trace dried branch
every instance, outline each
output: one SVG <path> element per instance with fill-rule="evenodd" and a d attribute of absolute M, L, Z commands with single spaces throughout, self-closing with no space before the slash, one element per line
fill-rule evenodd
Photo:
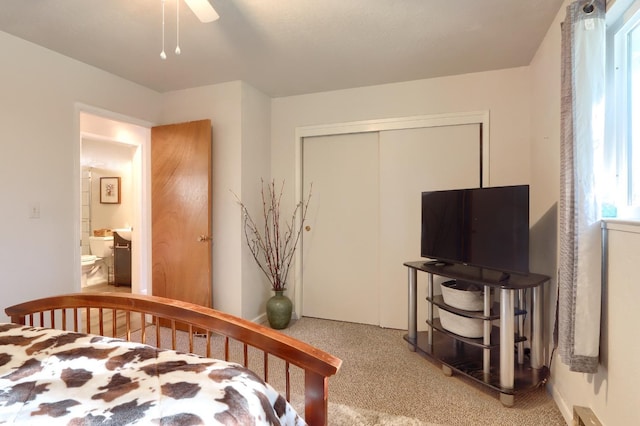
<path fill-rule="evenodd" d="M 308 196 L 297 204 L 291 216 L 290 222 L 285 222 L 282 227 L 280 215 L 281 211 L 280 206 L 284 188 L 284 180 L 277 193 L 274 180 L 265 186 L 265 182 L 261 181 L 262 188 L 261 192 L 263 208 L 264 228 L 261 232 L 244 203 L 236 195 L 236 199 L 241 208 L 246 242 L 254 259 L 269 281 L 273 291 L 284 291 L 290 268 L 303 228 L 312 192 L 310 187 Z"/>

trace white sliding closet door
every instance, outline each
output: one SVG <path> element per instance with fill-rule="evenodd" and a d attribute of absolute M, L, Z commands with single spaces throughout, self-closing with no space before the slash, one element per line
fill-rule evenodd
<path fill-rule="evenodd" d="M 420 259 L 421 212 L 421 191 L 480 187 L 480 126 L 476 124 L 435 127 L 380 132 L 380 295 L 381 304 L 379 326 L 402 329 L 407 329 L 407 270 L 403 262 Z M 418 296 L 419 301 L 425 300 L 426 293 Z M 418 320 L 424 325 L 426 317 Z M 424 280 L 425 274 L 419 274 Z M 422 292 L 425 286 L 419 286 Z"/>
<path fill-rule="evenodd" d="M 378 325 L 378 231 L 379 227 L 378 170 L 378 133 L 360 133 L 334 136 L 305 138 L 303 142 L 303 189 L 313 183 L 313 191 L 307 217 L 310 230 L 303 233 L 303 284 L 302 289 L 303 315 L 307 316 Z"/>
<path fill-rule="evenodd" d="M 420 259 L 421 191 L 480 186 L 481 167 L 480 124 L 463 125 L 431 127 L 303 138 L 303 188 L 313 182 L 313 192 L 308 217 L 309 231 L 303 232 L 302 299 L 302 315 L 307 316 L 377 325 L 401 329 L 407 329 L 407 272 L 403 262 Z"/>

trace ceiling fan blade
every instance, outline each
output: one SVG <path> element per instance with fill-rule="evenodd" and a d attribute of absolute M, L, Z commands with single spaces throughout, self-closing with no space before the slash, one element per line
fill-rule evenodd
<path fill-rule="evenodd" d="M 185 2 L 198 18 L 202 23 L 208 23 L 216 20 L 220 17 L 208 0 L 185 0 Z"/>

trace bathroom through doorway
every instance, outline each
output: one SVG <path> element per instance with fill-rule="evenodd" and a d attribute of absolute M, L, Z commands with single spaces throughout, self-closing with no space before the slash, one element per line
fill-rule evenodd
<path fill-rule="evenodd" d="M 82 291 L 129 291 L 133 293 L 150 294 L 150 202 L 149 175 L 150 124 L 126 117 L 88 107 L 82 106 L 78 108 L 79 122 L 78 179 L 79 209 L 78 228 L 80 275 L 78 288 Z M 126 253 L 130 258 L 128 271 L 124 271 L 120 261 L 118 274 L 128 273 L 128 277 L 123 286 L 122 279 L 116 280 L 116 253 L 121 256 Z M 128 245 L 116 244 L 113 236 L 116 232 L 129 238 Z M 97 248 L 96 240 L 103 240 L 110 250 L 99 249 L 92 253 L 91 242 Z"/>

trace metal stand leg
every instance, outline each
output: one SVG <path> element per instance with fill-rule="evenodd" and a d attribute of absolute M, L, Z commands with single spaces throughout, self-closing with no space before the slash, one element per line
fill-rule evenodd
<path fill-rule="evenodd" d="M 504 389 L 512 390 L 514 387 L 514 353 L 515 335 L 514 324 L 515 320 L 514 309 L 514 290 L 502 289 L 500 291 L 500 386 Z M 500 399 L 504 406 L 513 406 L 513 395 L 501 392 Z"/>
<path fill-rule="evenodd" d="M 500 393 L 500 402 L 506 407 L 511 407 L 513 406 L 515 402 L 515 398 L 513 394 Z"/>
<path fill-rule="evenodd" d="M 453 371 L 451 368 L 444 364 L 442 364 L 442 370 L 444 375 L 450 377 L 453 375 Z"/>
<path fill-rule="evenodd" d="M 490 378 L 490 349 L 486 346 L 483 350 L 483 376 L 485 382 L 489 382 Z M 485 317 L 489 317 L 491 313 L 491 306 L 492 302 L 491 295 L 491 287 L 484 285 L 484 311 L 483 313 Z M 483 329 L 483 344 L 487 346 L 491 345 L 491 332 L 492 324 L 490 320 L 486 319 L 483 322 L 484 331 Z"/>
<path fill-rule="evenodd" d="M 531 350 L 531 367 L 534 369 L 539 369 L 543 367 L 544 363 L 543 357 L 544 352 L 543 347 L 543 297 L 543 290 L 542 285 L 532 288 L 532 312 L 531 319 L 532 327 Z"/>
<path fill-rule="evenodd" d="M 515 308 L 519 310 L 526 309 L 524 302 L 524 294 L 525 290 L 521 289 L 522 290 L 517 290 L 517 300 Z M 522 336 L 524 332 L 525 315 L 518 315 L 517 320 L 517 336 L 520 337 Z M 517 343 L 518 364 L 524 364 L 524 340 Z"/>
<path fill-rule="evenodd" d="M 427 296 L 429 299 L 429 303 L 427 303 L 427 307 L 428 329 L 427 327 L 428 335 L 428 343 L 430 350 L 432 350 L 433 340 L 433 336 L 434 332 L 431 324 L 433 324 L 433 303 L 432 305 L 433 297 L 433 274 L 428 272 L 427 291 Z"/>
<path fill-rule="evenodd" d="M 416 343 L 417 339 L 417 273 L 416 269 L 408 268 L 408 337 L 412 342 Z M 412 351 L 415 351 L 415 346 L 410 344 L 408 348 Z"/>

